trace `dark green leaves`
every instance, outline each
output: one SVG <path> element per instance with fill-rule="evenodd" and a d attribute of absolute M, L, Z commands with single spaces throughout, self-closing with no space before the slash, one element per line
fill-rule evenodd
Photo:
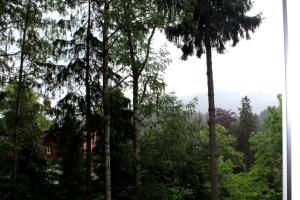
<path fill-rule="evenodd" d="M 246 0 L 237 1 L 217 0 L 219 1 L 207 0 L 199 0 L 195 1 L 187 1 L 185 5 L 181 10 L 179 19 L 175 20 L 174 23 L 167 27 L 165 31 L 168 40 L 175 42 L 182 50 L 183 54 L 182 58 L 185 59 L 193 54 L 194 49 L 196 50 L 196 54 L 199 58 L 204 52 L 204 36 L 205 31 L 209 31 L 209 40 L 213 48 L 219 53 L 223 53 L 227 42 L 232 42 L 231 45 L 234 46 L 240 41 L 240 38 L 250 39 L 250 33 L 255 31 L 261 22 L 261 14 L 254 16 L 247 16 L 247 12 L 252 8 L 252 3 Z"/>

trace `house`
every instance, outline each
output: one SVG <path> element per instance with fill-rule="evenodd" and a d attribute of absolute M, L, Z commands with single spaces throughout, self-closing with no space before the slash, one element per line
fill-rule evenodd
<path fill-rule="evenodd" d="M 56 147 L 58 139 L 57 135 L 52 132 L 49 132 L 48 130 L 44 130 L 42 136 L 42 143 L 44 148 L 44 152 L 46 156 L 49 160 L 57 160 L 58 156 L 57 155 L 57 147 Z"/>
<path fill-rule="evenodd" d="M 57 160 L 58 158 L 58 154 L 57 147 L 59 136 L 58 137 L 57 133 L 51 132 L 48 130 L 44 130 L 42 136 L 42 142 L 44 149 L 44 153 L 49 160 Z M 93 132 L 91 138 L 91 152 L 96 147 L 97 137 L 97 136 L 96 132 Z M 85 155 L 87 147 L 87 146 L 86 142 L 83 142 L 82 145 L 82 149 L 83 155 Z M 86 131 L 85 131 L 82 134 L 84 138 L 86 135 Z"/>

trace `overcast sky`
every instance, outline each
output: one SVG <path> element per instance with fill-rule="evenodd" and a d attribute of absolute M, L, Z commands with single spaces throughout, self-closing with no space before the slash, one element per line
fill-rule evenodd
<path fill-rule="evenodd" d="M 251 35 L 251 40 L 243 40 L 235 47 L 228 46 L 227 51 L 223 54 L 213 53 L 213 66 L 216 106 L 234 110 L 236 111 L 242 96 L 248 95 L 252 101 L 253 110 L 258 113 L 268 106 L 277 104 L 276 94 L 282 93 L 284 76 L 284 64 L 282 12 L 282 4 L 281 0 L 255 0 L 253 9 L 249 14 L 253 15 L 262 12 L 264 18 L 262 23 L 255 33 Z M 164 43 L 166 43 L 171 54 L 172 61 L 167 70 L 165 76 L 165 80 L 167 84 L 167 92 L 175 92 L 177 96 L 184 99 L 188 99 L 196 95 L 199 99 L 199 109 L 204 113 L 207 109 L 207 83 L 206 74 L 205 55 L 200 59 L 191 56 L 187 61 L 180 60 L 181 50 L 167 41 L 162 33 L 157 33 L 154 42 L 154 46 L 157 47 Z"/>

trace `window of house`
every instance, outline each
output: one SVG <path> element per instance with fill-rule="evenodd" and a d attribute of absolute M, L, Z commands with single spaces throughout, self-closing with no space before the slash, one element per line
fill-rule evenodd
<path fill-rule="evenodd" d="M 51 149 L 50 145 L 48 146 L 47 147 L 47 154 L 51 154 Z"/>

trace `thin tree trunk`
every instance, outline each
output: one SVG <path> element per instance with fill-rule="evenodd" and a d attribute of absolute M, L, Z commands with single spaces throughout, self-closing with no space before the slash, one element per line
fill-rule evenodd
<path fill-rule="evenodd" d="M 211 200 L 218 200 L 219 198 L 218 178 L 217 171 L 217 151 L 216 138 L 215 117 L 215 113 L 214 92 L 213 78 L 212 61 L 212 53 L 210 41 L 210 37 L 209 30 L 206 30 L 205 39 L 206 58 L 207 64 L 207 79 L 208 91 L 208 95 L 209 109 L 208 107 L 209 114 L 209 118 L 208 122 L 209 128 L 209 139 L 210 161 L 210 172 L 211 192 Z M 209 29 L 209 27 L 206 28 Z"/>
<path fill-rule="evenodd" d="M 140 147 L 140 137 L 139 110 L 139 100 L 138 95 L 139 87 L 138 82 L 139 76 L 134 73 L 133 74 L 133 121 L 134 141 L 135 160 L 136 164 L 136 190 L 138 199 L 142 198 L 141 197 L 141 191 L 142 179 L 141 166 Z"/>
<path fill-rule="evenodd" d="M 109 77 L 108 72 L 108 54 L 109 48 L 108 41 L 109 43 L 108 32 L 109 19 L 108 14 L 109 8 L 109 4 L 107 0 L 105 0 L 104 3 L 104 7 L 103 38 L 103 84 L 104 98 L 103 105 L 104 109 L 105 133 L 105 199 L 107 200 L 111 200 L 111 177 L 110 156 L 110 115 L 109 94 L 108 81 Z"/>
<path fill-rule="evenodd" d="M 18 79 L 17 91 L 16 100 L 16 109 L 15 114 L 16 116 L 14 133 L 13 138 L 13 160 L 12 181 L 12 186 L 13 184 L 11 198 L 14 200 L 17 198 L 17 177 L 18 157 L 18 153 L 17 149 L 18 145 L 18 130 L 20 114 L 21 102 L 21 98 L 23 87 L 23 77 L 25 54 L 25 48 L 26 40 L 28 25 L 31 1 L 29 0 L 26 7 L 26 12 L 25 23 L 24 25 L 22 39 L 21 50 L 20 65 Z"/>
<path fill-rule="evenodd" d="M 140 146 L 140 137 L 139 116 L 139 100 L 138 96 L 139 88 L 138 82 L 139 84 L 139 69 L 136 65 L 135 55 L 134 50 L 134 45 L 133 43 L 131 30 L 129 30 L 127 34 L 130 54 L 131 65 L 131 69 L 133 77 L 133 127 L 134 147 L 134 152 L 136 165 L 135 173 L 136 171 L 136 195 L 138 199 L 140 199 L 141 191 L 142 180 L 141 167 Z"/>
<path fill-rule="evenodd" d="M 90 127 L 91 127 L 90 123 L 91 117 L 91 105 L 90 84 L 89 80 L 90 72 L 90 28 L 91 8 L 91 1 L 89 0 L 88 3 L 88 21 L 87 28 L 86 49 L 86 73 L 85 77 L 86 97 L 85 95 L 86 101 L 86 182 L 87 196 L 87 200 L 91 200 L 91 132 Z"/>

